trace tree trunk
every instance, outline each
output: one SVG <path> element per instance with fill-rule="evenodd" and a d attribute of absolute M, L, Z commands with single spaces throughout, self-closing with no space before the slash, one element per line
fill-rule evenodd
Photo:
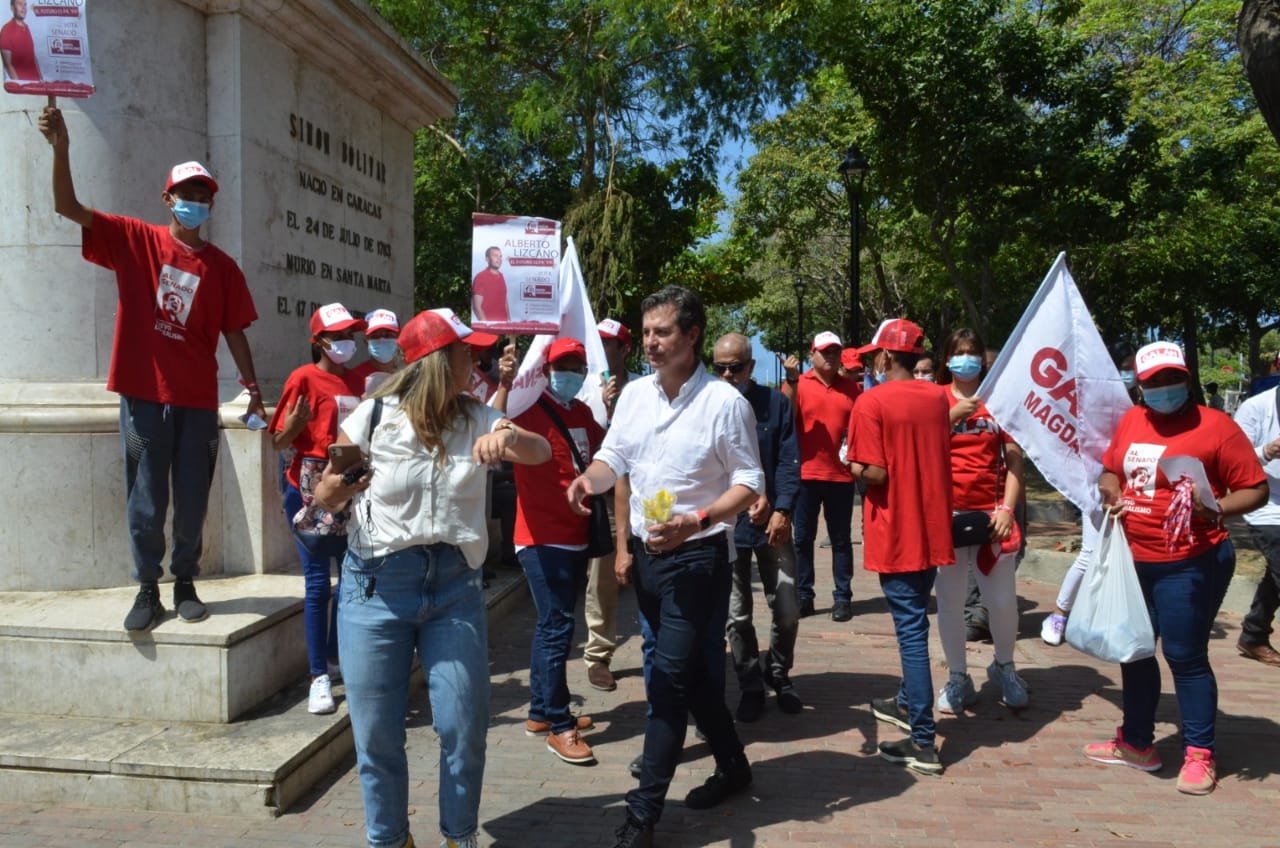
<path fill-rule="evenodd" d="M 1196 310 L 1190 306 L 1184 306 L 1182 310 L 1182 329 L 1184 353 L 1189 374 L 1189 388 L 1193 399 L 1199 404 L 1203 404 L 1204 398 L 1199 379 L 1198 344 L 1198 315 Z"/>
<path fill-rule="evenodd" d="M 1247 78 L 1254 93 L 1261 113 L 1276 140 L 1280 143 L 1280 0 L 1244 0 L 1237 26 L 1237 42 Z"/>

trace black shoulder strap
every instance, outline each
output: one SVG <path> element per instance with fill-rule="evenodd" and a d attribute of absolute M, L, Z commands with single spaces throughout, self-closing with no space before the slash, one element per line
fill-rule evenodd
<path fill-rule="evenodd" d="M 537 403 L 549 416 L 567 443 L 580 473 L 584 473 L 587 466 L 567 428 L 564 422 L 552 405 L 548 403 L 544 397 L 539 397 Z"/>
<path fill-rule="evenodd" d="M 383 399 L 379 397 L 375 399 L 371 414 L 368 429 L 367 439 L 371 450 L 373 433 L 380 422 L 383 410 Z"/>

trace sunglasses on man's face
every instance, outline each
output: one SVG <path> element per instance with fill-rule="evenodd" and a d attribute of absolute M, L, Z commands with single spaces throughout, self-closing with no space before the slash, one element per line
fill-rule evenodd
<path fill-rule="evenodd" d="M 734 375 L 741 373 L 748 364 L 743 362 L 736 362 L 720 363 L 712 363 L 715 371 L 721 374 L 726 371 Z"/>

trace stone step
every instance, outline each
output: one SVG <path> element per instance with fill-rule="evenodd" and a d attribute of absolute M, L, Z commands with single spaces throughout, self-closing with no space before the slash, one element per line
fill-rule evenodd
<path fill-rule="evenodd" d="M 0 664 L 11 684 L 0 688 L 0 713 L 10 713 L 155 721 L 230 722 L 306 674 L 307 664 L 302 619 L 303 579 L 295 575 L 253 575 L 196 581 L 197 589 L 211 612 L 206 620 L 192 624 L 179 620 L 173 610 L 171 584 L 161 585 L 162 599 L 168 611 L 164 621 L 147 632 L 128 633 L 122 623 L 133 602 L 137 587 L 72 591 L 0 593 Z"/>
<path fill-rule="evenodd" d="M 228 815 L 262 818 L 281 814 L 354 751 L 342 685 L 334 686 L 339 710 L 330 716 L 312 716 L 307 711 L 306 661 L 291 684 L 234 722 L 210 722 L 95 718 L 49 711 L 40 714 L 0 712 L 0 799 L 16 802 Z M 529 600 L 522 573 L 503 568 L 485 596 L 490 625 Z M 220 617 L 245 614 L 243 602 L 220 601 L 209 621 L 191 626 L 168 620 L 151 633 L 156 638 L 171 636 L 178 645 L 196 637 L 194 630 Z M 301 622 L 287 618 L 272 630 L 289 630 L 279 641 L 303 645 Z M 261 603 L 270 593 L 253 596 Z M 301 586 L 300 577 L 286 578 Z M 274 591 L 288 591 L 279 584 Z"/>

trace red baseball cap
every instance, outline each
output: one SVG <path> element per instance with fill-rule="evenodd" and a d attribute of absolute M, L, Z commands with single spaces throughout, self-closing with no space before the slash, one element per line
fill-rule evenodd
<path fill-rule="evenodd" d="M 858 350 L 858 348 L 848 347 L 843 350 L 841 356 L 841 363 L 844 368 L 849 371 L 863 367 Z"/>
<path fill-rule="evenodd" d="M 341 332 L 349 329 L 357 331 L 365 331 L 366 323 L 362 320 L 354 318 L 344 305 L 340 303 L 332 303 L 319 307 L 312 315 L 310 321 L 311 334 L 313 338 L 325 332 Z"/>
<path fill-rule="evenodd" d="M 171 170 L 164 190 L 167 192 L 179 184 L 190 181 L 198 181 L 206 184 L 210 191 L 216 194 L 218 190 L 218 185 L 209 170 L 202 164 L 194 160 L 173 166 Z"/>
<path fill-rule="evenodd" d="M 456 341 L 462 341 L 475 347 L 490 347 L 498 341 L 498 335 L 474 331 L 461 321 L 451 309 L 441 308 L 421 312 L 405 323 L 398 340 L 399 345 L 405 356 L 406 363 L 412 363 Z"/>
<path fill-rule="evenodd" d="M 607 318 L 602 320 L 598 324 L 598 329 L 599 333 L 602 338 L 615 338 L 624 344 L 631 345 L 631 335 L 627 327 L 614 319 Z"/>
<path fill-rule="evenodd" d="M 551 364 L 567 357 L 576 357 L 585 363 L 587 359 L 585 347 L 580 341 L 572 338 L 559 338 L 552 342 L 547 352 L 546 361 Z"/>
<path fill-rule="evenodd" d="M 1185 358 L 1182 348 L 1175 344 L 1165 341 L 1158 341 L 1141 347 L 1135 355 L 1135 372 L 1137 379 L 1144 380 L 1164 369 L 1169 368 L 1179 371 L 1185 374 L 1189 373 L 1185 363 Z"/>
<path fill-rule="evenodd" d="M 861 356 L 877 350 L 920 354 L 924 352 L 924 331 L 916 324 L 905 318 L 885 319 L 879 326 L 871 342 L 856 349 L 856 356 Z"/>

